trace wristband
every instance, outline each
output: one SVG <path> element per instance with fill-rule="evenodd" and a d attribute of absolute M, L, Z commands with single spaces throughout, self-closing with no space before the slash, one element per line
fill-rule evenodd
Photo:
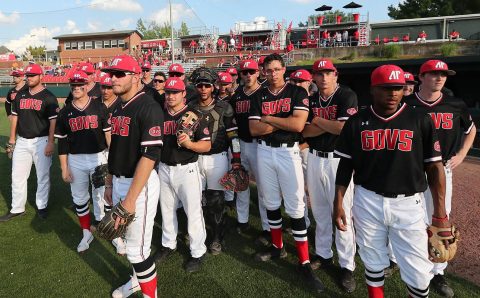
<path fill-rule="evenodd" d="M 441 218 L 433 216 L 432 217 L 432 221 L 444 222 L 448 222 L 448 216 L 443 217 L 445 218 Z"/>

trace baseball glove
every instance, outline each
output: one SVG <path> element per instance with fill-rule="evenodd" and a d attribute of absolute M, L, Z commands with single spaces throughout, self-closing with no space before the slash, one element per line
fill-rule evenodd
<path fill-rule="evenodd" d="M 107 212 L 103 218 L 98 225 L 97 230 L 99 236 L 110 241 L 116 238 L 125 236 L 126 230 L 128 226 L 134 219 L 136 213 L 130 213 L 125 209 L 121 203 L 119 203 L 113 207 L 111 211 Z M 117 229 L 115 229 L 115 222 L 118 217 L 122 219 Z"/>
<path fill-rule="evenodd" d="M 249 174 L 243 166 L 239 166 L 233 168 L 226 173 L 219 181 L 220 185 L 221 185 L 227 190 L 232 190 L 237 192 L 240 191 L 245 191 L 249 186 Z"/>
<path fill-rule="evenodd" d="M 9 159 L 12 159 L 14 148 L 15 150 L 15 144 L 12 144 L 7 142 L 5 148 L 5 150 Z"/>
<path fill-rule="evenodd" d="M 95 189 L 103 186 L 105 185 L 105 180 L 107 176 L 108 172 L 108 166 L 107 164 L 103 164 L 98 166 L 94 169 L 94 173 L 91 176 L 92 183 Z"/>
<path fill-rule="evenodd" d="M 460 235 L 458 230 L 453 225 L 448 228 L 441 228 L 433 226 L 428 226 L 427 232 L 429 237 L 428 246 L 429 255 L 432 262 L 437 263 L 441 263 L 446 262 L 454 258 L 457 250 L 457 244 Z M 443 240 L 448 240 L 449 244 L 448 249 L 444 246 Z"/>
<path fill-rule="evenodd" d="M 202 116 L 199 112 L 198 114 L 193 111 L 188 111 L 183 114 L 181 118 L 177 120 L 176 127 L 176 135 L 177 137 L 182 134 L 186 134 L 188 137 L 192 139 L 195 132 L 202 118 Z M 180 146 L 180 142 L 178 145 Z"/>

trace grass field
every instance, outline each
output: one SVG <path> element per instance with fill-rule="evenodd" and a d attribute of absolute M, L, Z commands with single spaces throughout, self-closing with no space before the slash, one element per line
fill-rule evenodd
<path fill-rule="evenodd" d="M 51 178 L 52 183 L 49 206 L 50 214 L 47 220 L 40 220 L 35 211 L 35 175 L 33 170 L 29 181 L 27 211 L 25 216 L 0 225 L 0 297 L 110 297 L 111 292 L 128 279 L 131 270 L 126 258 L 117 256 L 112 245 L 108 242 L 97 238 L 85 254 L 80 255 L 75 251 L 82 234 L 75 214 L 71 209 L 70 187 L 61 181 L 58 158 L 55 155 Z M 157 267 L 159 296 L 168 297 L 309 297 L 314 295 L 295 274 L 296 256 L 292 236 L 285 235 L 286 247 L 289 254 L 287 259 L 265 263 L 254 262 L 253 255 L 256 250 L 254 240 L 259 232 L 259 222 L 255 204 L 252 204 L 252 227 L 245 236 L 240 236 L 231 228 L 226 238 L 227 251 L 218 256 L 207 255 L 202 271 L 192 275 L 185 273 L 182 267 L 189 254 L 188 249 L 180 236 L 177 253 L 163 265 Z M 348 295 L 341 291 L 336 283 L 338 272 L 316 272 L 328 288 L 322 297 L 367 297 L 367 292 L 363 276 L 363 267 L 358 257 L 355 275 L 358 289 L 352 294 Z M 0 213 L 4 214 L 9 209 L 11 198 L 11 163 L 5 154 L 0 154 Z M 449 276 L 450 283 L 456 293 L 456 297 L 478 297 L 479 287 L 454 276 Z M 386 297 L 407 297 L 406 290 L 398 274 L 385 282 Z M 3 113 L 4 107 L 0 104 L 0 144 L 6 144 L 8 125 Z M 153 251 L 160 242 L 160 226 L 156 224 L 154 232 Z M 229 214 L 230 226 L 233 227 L 234 219 L 233 214 Z M 180 230 L 185 231 L 184 222 Z M 431 297 L 438 297 L 432 293 Z"/>

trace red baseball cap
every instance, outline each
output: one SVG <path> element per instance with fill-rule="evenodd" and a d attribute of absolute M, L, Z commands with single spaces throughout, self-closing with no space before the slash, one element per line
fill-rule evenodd
<path fill-rule="evenodd" d="M 70 77 L 69 80 L 70 85 L 83 85 L 87 84 L 89 79 L 87 74 L 83 71 L 79 70 L 77 70 L 73 72 Z"/>
<path fill-rule="evenodd" d="M 406 86 L 404 71 L 399 67 L 395 65 L 383 65 L 378 67 L 372 72 L 371 77 L 371 86 Z"/>
<path fill-rule="evenodd" d="M 31 64 L 29 65 L 28 65 L 25 71 L 25 75 L 28 76 L 42 75 L 43 73 L 43 69 L 37 64 Z"/>
<path fill-rule="evenodd" d="M 14 69 L 16 70 L 12 70 L 10 73 L 10 76 L 17 77 L 23 77 L 25 74 L 22 70 L 18 69 Z"/>
<path fill-rule="evenodd" d="M 408 72 L 404 72 L 404 74 L 405 80 L 407 84 L 416 84 L 418 83 L 415 79 L 414 75 Z"/>
<path fill-rule="evenodd" d="M 92 64 L 90 63 L 83 63 L 79 65 L 78 70 L 85 72 L 87 74 L 91 74 L 95 73 L 95 70 Z"/>
<path fill-rule="evenodd" d="M 121 71 L 125 72 L 129 72 L 139 74 L 141 71 L 140 67 L 138 63 L 132 56 L 126 55 L 120 55 L 113 58 L 109 66 L 101 70 L 104 72 Z"/>
<path fill-rule="evenodd" d="M 168 73 L 178 73 L 185 74 L 185 71 L 181 64 L 173 63 L 175 64 L 171 64 L 168 69 Z"/>
<path fill-rule="evenodd" d="M 165 83 L 165 90 L 168 91 L 185 91 L 185 85 L 183 81 L 179 78 L 174 77 L 172 78 L 168 78 Z"/>
<path fill-rule="evenodd" d="M 420 74 L 427 73 L 425 72 L 441 71 L 446 73 L 449 75 L 455 75 L 456 73 L 455 71 L 451 70 L 449 70 L 447 63 L 444 62 L 440 60 L 429 60 L 422 64 L 422 65 L 420 69 Z"/>
<path fill-rule="evenodd" d="M 308 81 L 312 80 L 312 78 L 311 73 L 304 69 L 300 69 L 295 71 L 290 74 L 290 79 L 293 80 Z"/>
<path fill-rule="evenodd" d="M 250 60 L 244 60 L 240 61 L 240 70 L 257 70 L 259 69 L 258 64 L 255 60 L 248 59 Z"/>
<path fill-rule="evenodd" d="M 217 75 L 219 75 L 219 80 L 217 81 L 221 84 L 229 84 L 233 82 L 232 76 L 229 73 L 225 72 L 221 72 Z"/>
<path fill-rule="evenodd" d="M 314 73 L 326 70 L 333 71 L 337 71 L 333 63 L 330 59 L 322 58 L 320 59 L 315 61 L 312 68 L 313 72 Z"/>
<path fill-rule="evenodd" d="M 145 61 L 142 65 L 142 67 L 141 65 L 142 70 L 151 70 L 151 68 L 152 68 L 150 63 L 147 61 Z"/>
<path fill-rule="evenodd" d="M 112 86 L 112 83 L 111 78 L 109 74 L 107 74 L 103 75 L 100 79 L 100 85 L 105 86 Z"/>
<path fill-rule="evenodd" d="M 238 75 L 237 69 L 233 67 L 231 67 L 227 69 L 226 72 L 230 74 L 231 75 Z"/>
<path fill-rule="evenodd" d="M 263 66 L 265 58 L 265 56 L 262 56 L 259 58 L 258 65 Z"/>

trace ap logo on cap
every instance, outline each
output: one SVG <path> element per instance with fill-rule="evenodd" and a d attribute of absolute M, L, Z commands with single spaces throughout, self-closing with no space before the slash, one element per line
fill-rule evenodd
<path fill-rule="evenodd" d="M 297 78 L 302 76 L 302 73 L 303 72 L 299 71 L 295 74 L 295 78 L 296 76 Z"/>
<path fill-rule="evenodd" d="M 327 61 L 323 60 L 320 60 L 318 63 L 318 67 L 325 67 Z"/>
<path fill-rule="evenodd" d="M 392 70 L 389 76 L 389 80 L 399 80 L 401 71 L 397 70 L 393 70 L 393 72 Z"/>
<path fill-rule="evenodd" d="M 177 82 L 175 79 L 173 79 L 169 82 L 168 86 L 170 87 L 174 87 Z"/>
<path fill-rule="evenodd" d="M 446 66 L 445 62 L 441 61 L 438 61 L 435 66 L 436 69 L 445 69 L 446 67 Z"/>

